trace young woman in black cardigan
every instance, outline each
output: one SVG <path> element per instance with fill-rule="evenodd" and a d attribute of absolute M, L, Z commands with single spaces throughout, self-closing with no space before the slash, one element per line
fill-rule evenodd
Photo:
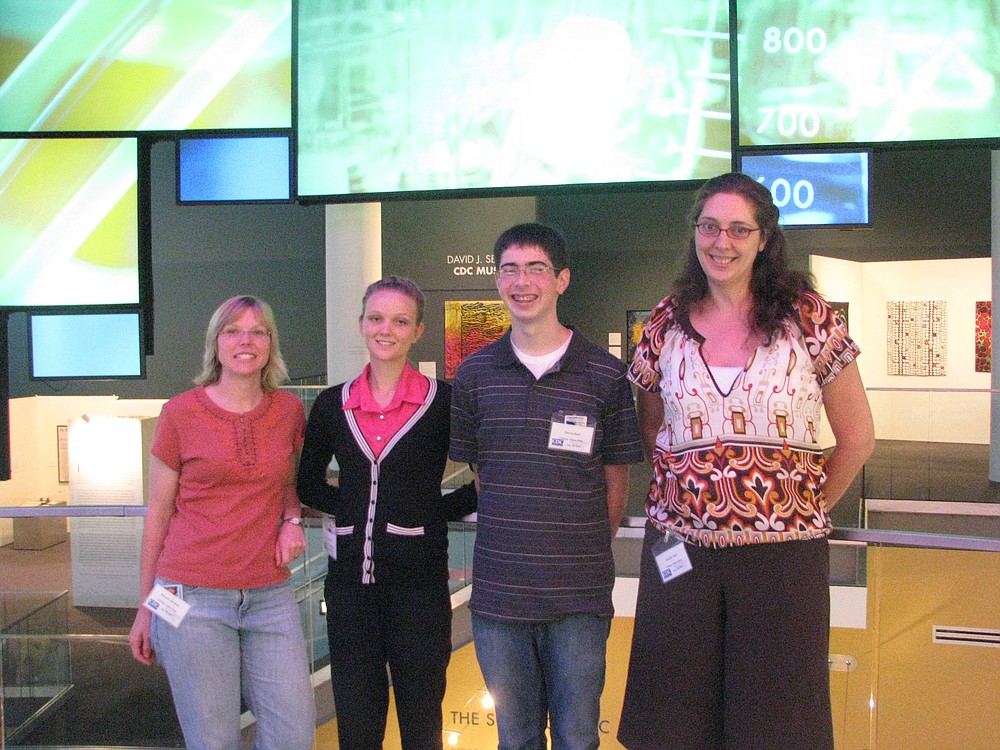
<path fill-rule="evenodd" d="M 310 412 L 297 482 L 300 500 L 306 505 L 331 516 L 324 529 L 330 558 L 325 590 L 332 681 L 341 750 L 376 750 L 382 747 L 389 703 L 386 664 L 391 674 L 403 749 L 425 750 L 442 747 L 442 706 L 451 651 L 451 608 L 448 584 L 447 523 L 475 511 L 476 495 L 473 483 L 444 495 L 441 486 L 449 444 L 450 385 L 421 375 L 407 361 L 409 349 L 422 336 L 424 296 L 412 281 L 389 276 L 367 287 L 359 326 L 371 359 L 359 377 L 321 392 Z M 327 483 L 327 470 L 332 458 L 340 469 L 337 487 Z"/>

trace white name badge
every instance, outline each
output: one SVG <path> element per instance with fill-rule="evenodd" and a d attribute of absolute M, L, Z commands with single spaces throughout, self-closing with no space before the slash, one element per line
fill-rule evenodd
<path fill-rule="evenodd" d="M 323 525 L 324 533 L 324 545 L 327 552 L 331 559 L 337 560 L 337 546 L 336 519 L 331 516 L 326 518 Z"/>
<path fill-rule="evenodd" d="M 552 421 L 548 445 L 549 449 L 588 454 L 592 453 L 595 432 L 595 428 L 586 425 L 586 416 L 577 417 L 566 416 L 564 421 Z"/>
<path fill-rule="evenodd" d="M 665 537 L 654 542 L 652 549 L 652 553 L 656 562 L 662 581 L 666 583 L 690 571 L 692 566 L 682 539 L 668 533 Z"/>
<path fill-rule="evenodd" d="M 161 618 L 174 627 L 178 627 L 188 612 L 191 605 L 160 584 L 156 584 L 144 602 L 144 606 L 156 616 Z M 178 593 L 183 593 L 181 588 Z"/>

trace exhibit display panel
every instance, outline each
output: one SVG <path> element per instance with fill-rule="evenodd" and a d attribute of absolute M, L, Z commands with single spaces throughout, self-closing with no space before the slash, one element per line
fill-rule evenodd
<path fill-rule="evenodd" d="M 35 379 L 60 380 L 70 379 L 139 378 L 144 376 L 145 368 L 141 313 L 137 311 L 99 312 L 81 312 L 75 313 L 33 313 L 28 315 L 31 377 Z"/>
<path fill-rule="evenodd" d="M 76 132 L 288 127 L 291 123 L 291 0 L 179 0 L 155 3 L 144 0 L 50 0 L 43 2 L 0 0 L 0 132 Z"/>
<path fill-rule="evenodd" d="M 730 156 L 728 1 L 683 4 L 648 3 L 638 7 L 615 0 L 514 0 L 502 3 L 458 3 L 442 0 L 385 4 L 347 4 L 325 0 L 302 0 L 297 5 L 296 69 L 297 195 L 325 200 L 382 199 L 457 190 L 467 194 L 529 192 L 550 185 L 613 185 L 703 178 L 729 169 Z"/>
<path fill-rule="evenodd" d="M 767 186 L 780 213 L 779 223 L 784 227 L 830 226 L 859 227 L 869 225 L 869 197 L 870 187 L 869 154 L 865 152 L 814 152 L 739 154 L 739 170 Z"/>
<path fill-rule="evenodd" d="M 140 303 L 140 255 L 138 246 L 137 141 L 133 138 L 0 138 L 0 234 L 5 238 L 0 253 L 0 307 L 17 308 L 53 306 L 135 304 Z"/>
<path fill-rule="evenodd" d="M 738 143 L 742 145 L 897 142 L 1000 138 L 1000 19 L 993 4 L 979 0 L 960 0 L 956 2 L 836 3 L 811 0 L 736 0 L 738 77 Z"/>
<path fill-rule="evenodd" d="M 257 135 L 249 134 L 228 136 L 206 137 L 180 137 L 177 142 L 177 203 L 232 203 L 287 202 L 291 196 L 291 137 L 287 134 Z"/>

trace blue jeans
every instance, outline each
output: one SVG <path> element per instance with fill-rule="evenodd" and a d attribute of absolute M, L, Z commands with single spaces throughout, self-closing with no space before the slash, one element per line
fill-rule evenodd
<path fill-rule="evenodd" d="M 183 599 L 192 606 L 177 629 L 154 615 L 150 632 L 157 659 L 166 670 L 187 750 L 239 750 L 241 698 L 257 719 L 255 750 L 311 750 L 315 726 L 315 705 L 300 615 L 290 581 L 274 585 L 252 589 L 219 589 L 183 586 Z"/>
<path fill-rule="evenodd" d="M 472 622 L 476 654 L 488 689 L 495 704 L 500 750 L 544 750 L 548 747 L 545 734 L 547 723 L 551 723 L 551 750 L 596 750 L 599 746 L 600 701 L 605 679 L 606 646 L 611 624 L 610 618 L 587 614 L 575 614 L 549 623 L 512 623 L 473 615 Z"/>

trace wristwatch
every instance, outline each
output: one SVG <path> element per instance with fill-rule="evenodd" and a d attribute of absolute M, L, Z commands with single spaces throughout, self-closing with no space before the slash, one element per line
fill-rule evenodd
<path fill-rule="evenodd" d="M 303 520 L 299 517 L 283 517 L 281 520 L 281 524 L 288 523 L 298 526 L 303 526 Z"/>

